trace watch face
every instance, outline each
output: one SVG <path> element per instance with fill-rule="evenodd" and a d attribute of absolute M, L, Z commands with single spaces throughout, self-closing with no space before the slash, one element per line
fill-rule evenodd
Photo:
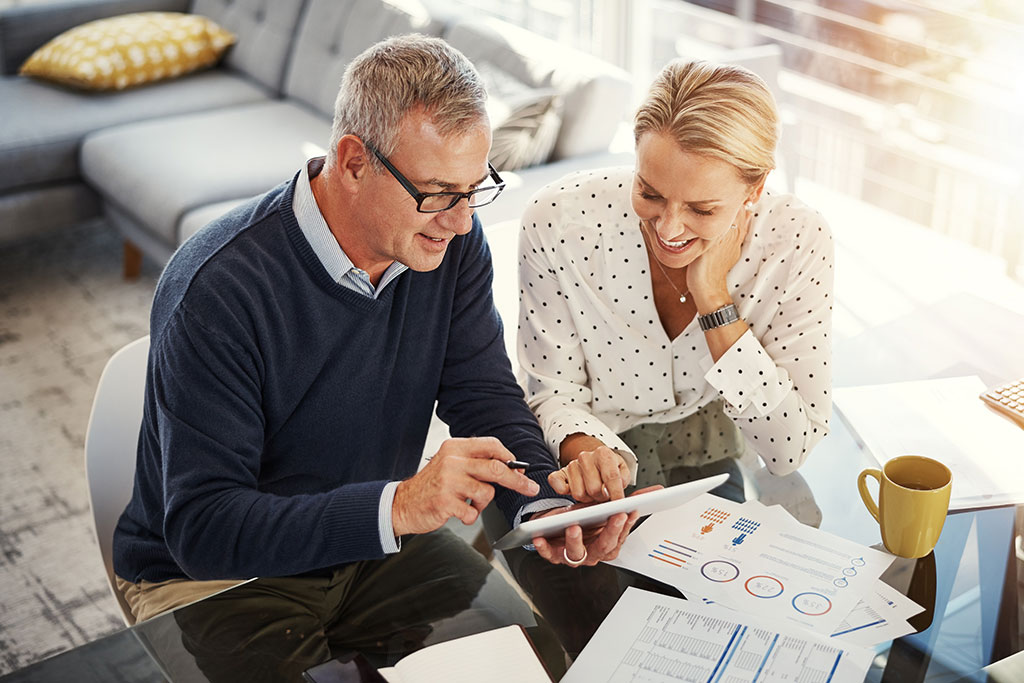
<path fill-rule="evenodd" d="M 726 325 L 739 319 L 738 313 L 734 304 L 730 304 L 697 319 L 702 330 L 705 331 Z"/>

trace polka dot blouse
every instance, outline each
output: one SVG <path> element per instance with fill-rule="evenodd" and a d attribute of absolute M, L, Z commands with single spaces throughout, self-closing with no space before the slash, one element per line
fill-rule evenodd
<path fill-rule="evenodd" d="M 724 399 L 725 413 L 736 423 L 748 443 L 774 475 L 794 471 L 827 432 L 831 409 L 831 329 L 834 243 L 823 217 L 792 196 L 764 193 L 756 207 L 739 260 L 729 274 L 728 285 L 737 309 L 750 328 L 717 362 L 713 361 L 696 317 L 676 339 L 668 339 L 654 304 L 647 252 L 630 202 L 633 168 L 577 172 L 540 190 L 524 213 L 519 243 L 520 309 L 517 354 L 525 376 L 527 400 L 539 419 L 551 452 L 557 457 L 560 443 L 572 433 L 588 433 L 623 454 L 635 474 L 635 457 L 617 435 L 639 424 L 676 422 L 718 398 Z"/>

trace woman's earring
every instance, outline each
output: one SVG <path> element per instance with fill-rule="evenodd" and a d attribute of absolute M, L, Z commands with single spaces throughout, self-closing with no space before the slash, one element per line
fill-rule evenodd
<path fill-rule="evenodd" d="M 748 212 L 752 212 L 754 204 L 750 201 L 747 201 L 744 205 L 745 208 Z"/>

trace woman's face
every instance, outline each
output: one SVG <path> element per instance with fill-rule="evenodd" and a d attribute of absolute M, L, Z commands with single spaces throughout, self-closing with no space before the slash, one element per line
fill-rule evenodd
<path fill-rule="evenodd" d="M 633 209 L 642 220 L 651 250 L 657 259 L 666 267 L 681 268 L 691 263 L 712 246 L 735 222 L 746 201 L 757 201 L 761 188 L 752 189 L 740 180 L 737 170 L 733 165 L 718 159 L 682 151 L 672 138 L 664 134 L 651 132 L 643 135 L 637 145 L 637 160 L 631 197 Z"/>

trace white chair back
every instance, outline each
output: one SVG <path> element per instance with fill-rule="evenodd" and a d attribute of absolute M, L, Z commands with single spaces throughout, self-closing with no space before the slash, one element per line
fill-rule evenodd
<path fill-rule="evenodd" d="M 85 444 L 85 461 L 90 507 L 92 512 L 96 537 L 111 591 L 120 606 L 125 624 L 131 627 L 135 620 L 124 598 L 116 587 L 113 570 L 112 547 L 114 529 L 131 496 L 135 474 L 137 445 L 142 418 L 149 340 L 148 335 L 128 344 L 110 358 L 100 378 L 89 421 Z"/>

